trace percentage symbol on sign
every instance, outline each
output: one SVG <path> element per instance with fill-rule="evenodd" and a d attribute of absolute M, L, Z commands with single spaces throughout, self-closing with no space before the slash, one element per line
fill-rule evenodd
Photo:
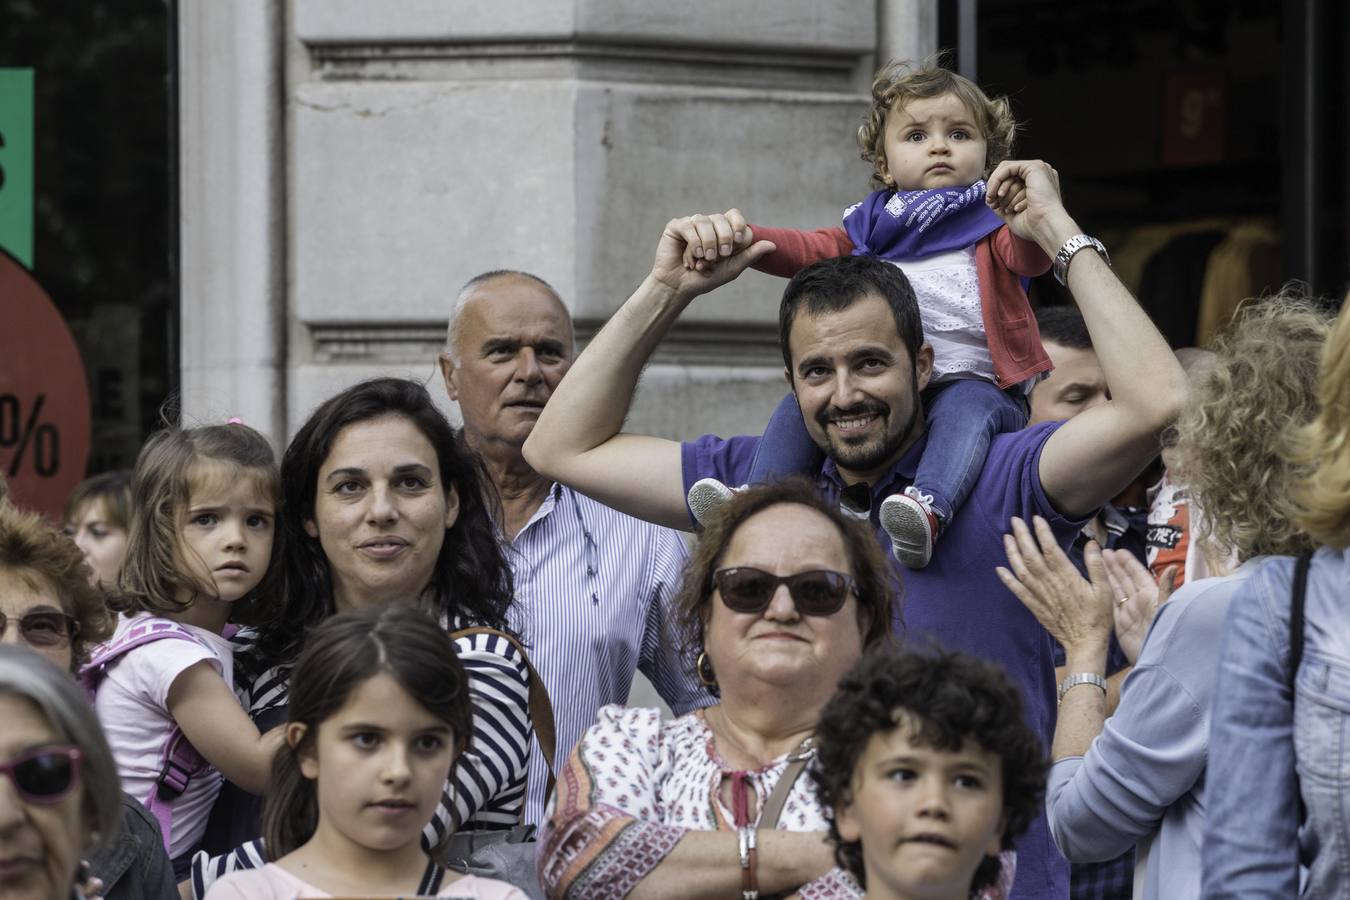
<path fill-rule="evenodd" d="M 0 448 L 14 448 L 7 473 L 12 477 L 17 475 L 29 443 L 33 443 L 33 469 L 40 477 L 52 477 L 60 468 L 59 430 L 51 423 L 38 424 L 39 416 L 45 402 L 45 394 L 37 394 L 24 425 L 21 404 L 17 396 L 3 393 L 0 397 Z"/>

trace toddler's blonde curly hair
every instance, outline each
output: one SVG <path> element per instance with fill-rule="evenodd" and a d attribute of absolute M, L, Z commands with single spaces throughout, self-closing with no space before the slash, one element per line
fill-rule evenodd
<path fill-rule="evenodd" d="M 955 95 L 967 108 L 986 143 L 986 158 L 983 176 L 987 178 L 998 164 L 1010 156 L 1018 128 L 1007 97 L 991 98 L 974 82 L 940 65 L 941 57 L 936 55 L 919 62 L 890 62 L 875 74 L 871 90 L 872 105 L 857 134 L 862 159 L 874 164 L 873 183 L 880 187 L 894 187 L 894 181 L 885 170 L 885 124 L 887 115 L 912 100 L 932 98 L 948 94 Z"/>

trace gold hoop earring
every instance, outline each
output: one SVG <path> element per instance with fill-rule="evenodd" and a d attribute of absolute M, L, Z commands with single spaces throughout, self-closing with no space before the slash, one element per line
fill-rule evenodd
<path fill-rule="evenodd" d="M 701 651 L 696 660 L 696 671 L 698 679 L 703 686 L 709 688 L 715 687 L 717 683 L 716 677 L 706 651 Z"/>

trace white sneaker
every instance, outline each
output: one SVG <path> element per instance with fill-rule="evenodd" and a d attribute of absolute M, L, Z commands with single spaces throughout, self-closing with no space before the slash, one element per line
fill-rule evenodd
<path fill-rule="evenodd" d="M 935 540 L 939 527 L 937 518 L 932 509 L 932 497 L 921 493 L 916 487 L 910 486 L 901 494 L 890 495 L 882 501 L 879 511 L 880 523 L 892 540 L 892 547 L 895 559 L 910 569 L 923 569 L 931 560 Z"/>
<path fill-rule="evenodd" d="M 694 517 L 700 527 L 704 526 L 732 500 L 737 491 L 713 478 L 703 478 L 693 484 L 687 493 L 687 502 Z"/>

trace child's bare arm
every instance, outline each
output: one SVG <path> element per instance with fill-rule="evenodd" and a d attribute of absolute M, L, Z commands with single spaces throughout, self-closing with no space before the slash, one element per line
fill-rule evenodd
<path fill-rule="evenodd" d="M 187 738 L 202 756 L 227 779 L 250 793 L 260 794 L 266 789 L 274 756 L 283 739 L 283 728 L 279 726 L 261 735 L 217 670 L 204 660 L 189 667 L 177 676 L 168 693 L 167 703 L 169 711 Z"/>

